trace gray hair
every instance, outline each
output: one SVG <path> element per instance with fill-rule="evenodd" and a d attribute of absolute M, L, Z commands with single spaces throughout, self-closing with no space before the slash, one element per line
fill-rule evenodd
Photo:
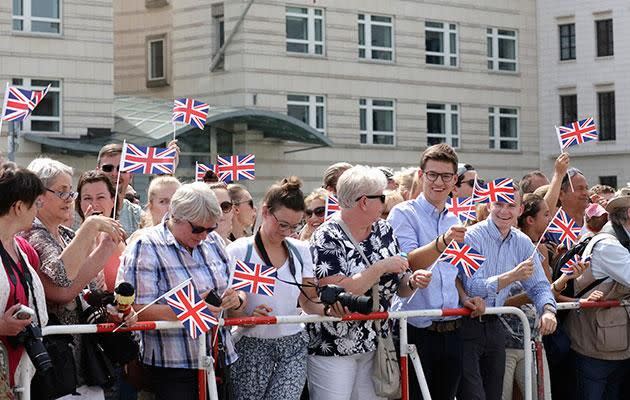
<path fill-rule="evenodd" d="M 172 196 L 170 207 L 170 213 L 174 218 L 181 219 L 185 219 L 194 222 L 203 222 L 210 219 L 217 220 L 221 217 L 222 212 L 214 192 L 203 181 L 181 185 Z"/>
<path fill-rule="evenodd" d="M 28 165 L 27 169 L 34 173 L 41 180 L 45 187 L 49 188 L 59 176 L 66 174 L 72 177 L 73 173 L 73 169 L 69 166 L 59 161 L 49 158 L 41 157 L 35 159 Z"/>
<path fill-rule="evenodd" d="M 629 207 L 619 207 L 617 208 L 616 208 L 610 212 L 608 217 L 611 222 L 611 223 L 623 226 L 626 226 L 628 222 L 628 211 Z"/>
<path fill-rule="evenodd" d="M 339 201 L 340 207 L 348 209 L 354 207 L 358 198 L 364 195 L 373 195 L 385 189 L 387 185 L 387 180 L 385 176 L 379 169 L 365 166 L 357 165 L 345 171 L 339 178 L 337 185 L 337 196 Z"/>

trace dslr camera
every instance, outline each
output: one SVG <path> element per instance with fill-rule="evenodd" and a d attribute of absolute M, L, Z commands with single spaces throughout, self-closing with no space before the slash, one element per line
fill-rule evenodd
<path fill-rule="evenodd" d="M 331 306 L 333 304 L 338 301 L 342 305 L 348 308 L 352 312 L 357 312 L 363 314 L 368 314 L 372 312 L 373 301 L 371 296 L 358 295 L 354 295 L 350 293 L 347 293 L 343 287 L 336 285 L 325 285 L 327 286 L 318 287 L 317 290 L 320 300 L 323 304 Z"/>
<path fill-rule="evenodd" d="M 38 372 L 44 375 L 52 371 L 53 365 L 47 350 L 42 341 L 42 333 L 41 328 L 33 323 L 31 323 L 15 336 L 9 339 L 13 346 L 23 345 L 31 361 Z"/>

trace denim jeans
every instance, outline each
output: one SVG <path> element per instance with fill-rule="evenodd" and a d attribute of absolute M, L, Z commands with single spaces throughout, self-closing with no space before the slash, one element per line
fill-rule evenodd
<path fill-rule="evenodd" d="M 576 367 L 577 374 L 578 400 L 622 400 L 621 387 L 630 372 L 630 359 L 622 360 L 602 360 L 575 353 Z"/>

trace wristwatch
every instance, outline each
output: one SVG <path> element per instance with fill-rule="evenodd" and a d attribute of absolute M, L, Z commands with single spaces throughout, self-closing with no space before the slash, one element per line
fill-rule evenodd
<path fill-rule="evenodd" d="M 543 310 L 546 312 L 550 312 L 555 315 L 557 314 L 557 310 L 556 309 L 553 305 L 549 304 L 545 304 Z"/>

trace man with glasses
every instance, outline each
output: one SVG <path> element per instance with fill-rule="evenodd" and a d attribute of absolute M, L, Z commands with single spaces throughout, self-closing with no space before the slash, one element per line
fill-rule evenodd
<path fill-rule="evenodd" d="M 426 263 L 422 256 L 421 247 L 433 243 L 434 253 L 441 254 L 451 241 L 463 242 L 466 229 L 460 225 L 457 217 L 446 210 L 445 204 L 457 181 L 458 158 L 454 150 L 446 144 L 440 144 L 429 147 L 422 155 L 418 175 L 422 178 L 422 192 L 417 198 L 401 203 L 392 209 L 387 219 L 393 227 L 402 251 L 408 254 L 409 266 L 413 269 L 422 268 Z M 420 356 L 432 398 L 439 399 L 451 399 L 455 397 L 462 373 L 463 354 L 460 334 L 461 318 L 456 317 L 440 318 L 415 317 L 408 319 L 409 342 L 415 345 Z M 433 275 L 429 286 L 419 291 L 409 300 L 397 296 L 393 306 L 394 311 L 405 310 L 455 308 L 463 305 L 473 310 L 475 316 L 484 311 L 483 301 L 479 298 L 466 298 L 463 290 L 456 285 L 458 269 L 445 262 L 437 262 L 432 270 Z M 417 379 L 411 367 L 410 376 L 410 398 L 422 399 Z"/>

